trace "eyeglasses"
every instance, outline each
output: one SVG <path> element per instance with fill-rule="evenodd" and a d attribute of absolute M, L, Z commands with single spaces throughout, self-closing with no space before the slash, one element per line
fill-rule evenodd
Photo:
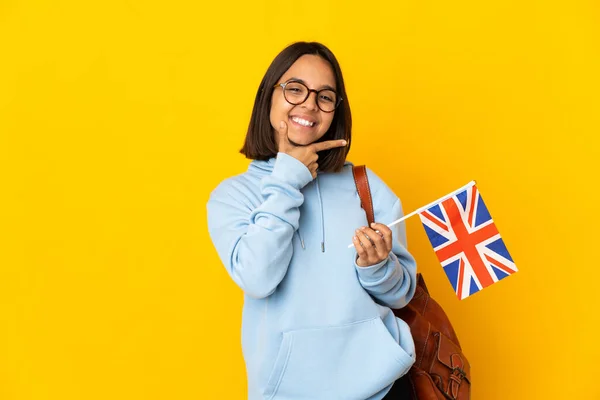
<path fill-rule="evenodd" d="M 305 84 L 293 80 L 275 85 L 274 88 L 281 87 L 283 90 L 284 97 L 287 102 L 293 105 L 299 105 L 305 102 L 308 98 L 311 92 L 316 93 L 317 105 L 320 110 L 327 113 L 333 112 L 339 105 L 343 99 L 333 90 L 329 89 L 320 89 L 322 90 L 309 89 Z"/>

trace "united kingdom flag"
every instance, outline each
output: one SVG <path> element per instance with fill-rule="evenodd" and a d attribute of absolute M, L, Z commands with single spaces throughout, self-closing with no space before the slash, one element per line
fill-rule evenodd
<path fill-rule="evenodd" d="M 463 191 L 419 213 L 422 223 L 437 256 L 459 299 L 463 299 L 518 271 L 492 219 L 476 186 L 474 184 Z"/>

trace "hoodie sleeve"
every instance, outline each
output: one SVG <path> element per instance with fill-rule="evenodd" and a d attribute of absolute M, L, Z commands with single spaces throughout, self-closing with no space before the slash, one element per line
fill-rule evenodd
<path fill-rule="evenodd" d="M 406 227 L 404 222 L 391 227 L 392 232 L 393 246 L 388 258 L 380 263 L 366 267 L 360 267 L 355 263 L 359 280 L 364 289 L 380 304 L 393 308 L 403 308 L 412 298 L 416 288 L 416 262 L 413 256 L 407 251 L 406 234 Z M 402 217 L 403 213 L 401 203 L 395 194 L 371 171 L 367 169 L 368 178 L 371 189 L 376 222 L 388 224 Z"/>
<path fill-rule="evenodd" d="M 260 193 L 263 197 L 258 199 L 254 191 L 248 189 L 246 183 L 239 180 L 231 179 L 224 182 L 212 192 L 207 205 L 209 233 L 219 255 L 229 274 L 236 283 L 247 295 L 256 298 L 264 298 L 273 293 L 286 274 L 293 252 L 292 240 L 294 232 L 298 229 L 300 214 L 299 207 L 303 204 L 304 198 L 300 190 L 313 179 L 310 171 L 300 161 L 284 153 L 278 153 L 272 173 L 260 180 Z"/>

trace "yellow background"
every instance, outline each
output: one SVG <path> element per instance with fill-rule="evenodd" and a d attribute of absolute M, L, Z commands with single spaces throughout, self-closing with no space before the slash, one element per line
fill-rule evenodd
<path fill-rule="evenodd" d="M 355 125 L 351 161 L 367 164 L 392 186 L 409 212 L 475 179 L 520 272 L 463 301 L 457 301 L 416 216 L 408 221 L 409 244 L 433 294 L 449 313 L 473 367 L 473 399 L 600 399 L 598 327 L 597 196 L 600 119 L 600 8 L 596 1 L 405 1 L 355 2 L 333 1 L 278 2 L 124 1 L 0 1 L 0 399 L 243 399 L 246 382 L 240 346 L 241 293 L 221 266 L 207 234 L 205 206 L 209 193 L 222 179 L 245 170 L 247 162 L 239 153 L 257 86 L 272 58 L 290 42 L 303 39 L 323 41 L 336 53 L 344 69 Z"/>

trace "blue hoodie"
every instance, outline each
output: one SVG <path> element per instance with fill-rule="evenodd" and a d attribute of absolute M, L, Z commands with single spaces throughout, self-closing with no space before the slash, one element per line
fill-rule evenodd
<path fill-rule="evenodd" d="M 315 180 L 301 162 L 283 152 L 268 161 L 253 161 L 245 173 L 225 180 L 212 192 L 207 205 L 210 236 L 229 275 L 245 293 L 242 323 L 242 348 L 247 369 L 249 399 L 288 400 L 351 400 L 374 400 L 383 398 L 395 380 L 407 372 L 415 360 L 414 344 L 407 324 L 394 316 L 389 307 L 398 308 L 405 306 L 414 294 L 416 282 L 416 262 L 406 249 L 405 225 L 400 223 L 393 228 L 393 249 L 386 261 L 367 267 L 356 266 L 356 250 L 348 247 L 357 228 L 367 225 L 366 214 L 361 207 L 352 172 L 352 164 L 347 161 L 341 173 L 319 173 Z M 367 169 L 376 222 L 389 223 L 402 216 L 401 203 L 395 194 L 371 171 Z"/>

